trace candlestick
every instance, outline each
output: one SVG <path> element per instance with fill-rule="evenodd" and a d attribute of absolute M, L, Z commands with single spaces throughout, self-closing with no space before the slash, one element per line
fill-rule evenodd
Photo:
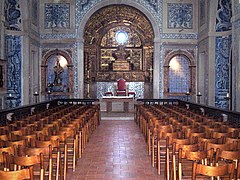
<path fill-rule="evenodd" d="M 49 89 L 47 93 L 48 93 L 48 99 L 50 102 L 51 98 L 51 91 Z"/>
<path fill-rule="evenodd" d="M 201 104 L 200 103 L 200 97 L 202 96 L 200 92 L 200 90 L 196 96 L 197 96 L 197 103 Z"/>
<path fill-rule="evenodd" d="M 229 93 L 227 93 L 225 98 L 227 102 L 227 108 L 230 110 L 232 110 L 232 103 L 231 98 Z"/>
<path fill-rule="evenodd" d="M 39 95 L 37 91 L 35 91 L 33 95 L 34 95 L 35 99 L 35 103 L 38 103 L 38 95 Z"/>
<path fill-rule="evenodd" d="M 14 97 L 10 92 L 7 97 L 8 103 L 9 101 L 8 107 L 11 108 L 12 108 L 14 104 L 13 103 Z"/>
<path fill-rule="evenodd" d="M 87 87 L 87 98 L 90 98 L 90 84 L 88 82 Z"/>
<path fill-rule="evenodd" d="M 189 101 L 189 97 L 190 93 L 188 90 L 186 93 L 187 97 L 187 101 Z"/>

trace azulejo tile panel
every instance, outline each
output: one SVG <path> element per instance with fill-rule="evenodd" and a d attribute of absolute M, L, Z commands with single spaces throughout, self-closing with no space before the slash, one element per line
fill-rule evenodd
<path fill-rule="evenodd" d="M 45 29 L 58 28 L 70 28 L 70 4 L 68 3 L 46 3 L 45 6 L 45 18 L 44 23 Z"/>
<path fill-rule="evenodd" d="M 200 20 L 199 18 L 200 22 L 200 26 L 204 25 L 206 20 L 205 14 L 206 0 L 200 0 Z"/>
<path fill-rule="evenodd" d="M 74 98 L 78 98 L 78 90 L 79 86 L 78 81 L 79 83 L 78 78 L 78 67 L 77 69 L 78 65 L 78 61 L 77 48 L 78 47 L 77 44 L 78 43 L 74 43 L 73 47 L 73 51 L 74 57 L 73 55 L 74 60 L 73 58 L 74 70 Z"/>
<path fill-rule="evenodd" d="M 196 39 L 198 38 L 198 34 L 194 33 L 195 34 L 184 34 L 170 33 L 163 33 L 159 36 L 163 39 Z"/>
<path fill-rule="evenodd" d="M 32 11 L 31 9 L 32 15 L 32 24 L 35 24 L 33 25 L 38 26 L 38 1 L 37 0 L 33 0 L 32 3 Z"/>
<path fill-rule="evenodd" d="M 226 0 L 219 0 L 217 13 L 216 22 L 216 31 L 218 32 L 231 30 L 232 28 L 231 17 L 232 19 L 232 1 Z"/>
<path fill-rule="evenodd" d="M 76 38 L 76 34 L 42 34 L 40 35 L 41 39 L 56 39 L 71 38 Z"/>
<path fill-rule="evenodd" d="M 232 36 L 229 36 L 224 38 L 220 37 L 216 37 L 216 41 L 215 56 L 216 57 L 215 64 L 215 106 L 219 108 L 229 108 L 229 104 L 227 99 L 225 98 L 227 93 L 231 93 L 229 92 L 230 82 L 230 74 L 229 76 L 230 68 L 230 61 L 229 63 L 230 56 L 230 52 L 232 40 L 231 39 Z"/>
<path fill-rule="evenodd" d="M 21 60 L 22 62 L 21 55 L 21 48 L 22 40 L 21 36 L 6 35 L 5 38 L 5 43 L 6 51 L 5 51 L 7 62 L 7 91 L 9 95 L 11 93 L 14 98 L 11 101 L 11 107 L 16 107 L 21 105 Z"/>
<path fill-rule="evenodd" d="M 168 21 L 168 28 L 173 29 L 192 29 L 193 25 L 193 5 L 189 3 L 168 3 L 167 6 L 168 18 L 167 23 Z"/>
<path fill-rule="evenodd" d="M 5 17 L 6 21 L 6 25 L 7 29 L 11 30 L 15 30 L 20 31 L 21 29 L 21 25 L 22 21 L 21 18 L 21 9 L 20 7 L 19 0 L 5 0 L 4 9 Z"/>
<path fill-rule="evenodd" d="M 129 92 L 135 92 L 135 97 L 138 98 L 144 98 L 144 82 L 129 82 Z"/>
<path fill-rule="evenodd" d="M 159 96 L 161 98 L 163 98 L 163 46 L 162 43 L 159 47 L 160 54 L 159 65 L 159 80 L 160 78 L 159 85 L 159 93 L 160 91 Z"/>
<path fill-rule="evenodd" d="M 234 14 L 235 12 L 234 16 L 235 15 L 240 13 L 240 5 L 239 0 L 234 0 Z"/>
<path fill-rule="evenodd" d="M 97 82 L 97 98 L 99 99 L 103 96 L 104 96 L 106 92 L 112 92 L 114 95 L 115 87 L 114 82 Z"/>
<path fill-rule="evenodd" d="M 114 94 L 116 86 L 116 82 L 97 82 L 97 98 L 99 99 L 103 97 L 106 92 L 112 92 Z M 128 86 L 129 92 L 135 92 L 135 97 L 138 98 L 144 98 L 144 82 L 128 82 Z"/>

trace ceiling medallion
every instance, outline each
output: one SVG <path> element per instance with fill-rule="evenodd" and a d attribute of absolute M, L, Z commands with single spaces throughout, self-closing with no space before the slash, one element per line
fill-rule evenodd
<path fill-rule="evenodd" d="M 126 32 L 122 30 L 116 32 L 116 36 L 115 37 L 117 42 L 121 44 L 127 43 L 126 42 L 128 38 L 128 36 Z"/>

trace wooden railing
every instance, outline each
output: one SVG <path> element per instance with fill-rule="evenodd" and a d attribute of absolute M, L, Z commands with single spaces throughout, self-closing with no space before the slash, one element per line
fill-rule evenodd
<path fill-rule="evenodd" d="M 12 121 L 23 118 L 36 113 L 39 112 L 43 111 L 50 108 L 55 107 L 59 105 L 76 104 L 90 105 L 94 103 L 100 101 L 97 99 L 53 99 L 55 100 L 47 101 L 35 104 L 23 106 L 18 107 L 9 109 L 5 109 L 0 111 L 0 125 L 5 125 Z"/>
<path fill-rule="evenodd" d="M 142 103 L 151 105 L 156 104 L 162 105 L 166 104 L 171 105 L 178 105 L 192 110 L 212 117 L 219 118 L 223 120 L 229 121 L 233 126 L 240 127 L 240 112 L 226 110 L 204 105 L 199 104 L 181 100 L 177 99 L 137 99 L 137 101 L 142 102 Z"/>

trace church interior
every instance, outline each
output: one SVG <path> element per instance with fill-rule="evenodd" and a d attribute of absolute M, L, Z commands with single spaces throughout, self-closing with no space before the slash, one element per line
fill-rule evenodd
<path fill-rule="evenodd" d="M 0 0 L 0 179 L 85 179 L 89 180 L 102 179 L 106 180 L 155 179 L 177 180 L 186 179 L 208 179 L 212 177 L 231 179 L 240 179 L 240 23 L 240 0 L 65 0 Z"/>

